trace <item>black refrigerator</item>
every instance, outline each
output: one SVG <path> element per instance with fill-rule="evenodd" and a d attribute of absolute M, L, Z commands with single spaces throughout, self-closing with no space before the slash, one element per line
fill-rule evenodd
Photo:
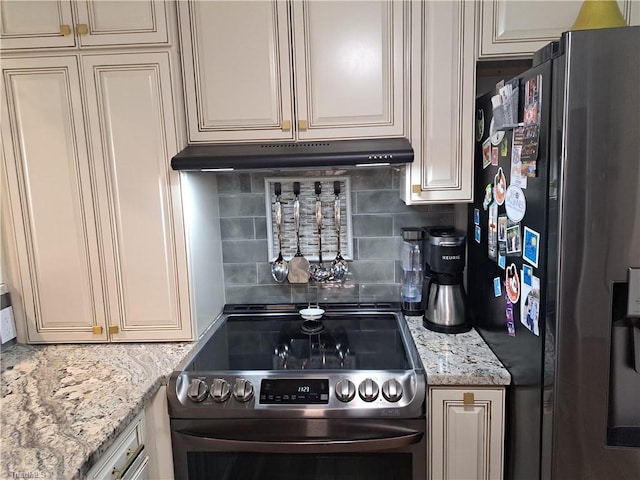
<path fill-rule="evenodd" d="M 467 289 L 471 322 L 513 377 L 507 391 L 504 470 L 506 479 L 640 479 L 640 27 L 620 28 L 570 32 L 535 54 L 532 69 L 477 98 L 474 171 L 474 203 L 469 206 Z"/>

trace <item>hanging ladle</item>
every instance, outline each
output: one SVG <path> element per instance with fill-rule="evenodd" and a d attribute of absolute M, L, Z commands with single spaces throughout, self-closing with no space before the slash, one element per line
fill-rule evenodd
<path fill-rule="evenodd" d="M 328 269 L 324 266 L 322 256 L 322 205 L 320 197 L 321 193 L 321 182 L 316 181 L 314 185 L 314 189 L 316 196 L 315 212 L 319 246 L 318 263 L 312 266 L 311 277 L 318 282 L 323 282 L 329 279 L 330 273 Z"/>
<path fill-rule="evenodd" d="M 279 250 L 277 259 L 272 263 L 272 276 L 275 281 L 282 284 L 287 278 L 288 272 L 288 265 L 282 255 L 281 227 L 282 223 L 281 187 L 281 182 L 275 182 L 274 187 L 276 197 L 275 208 L 275 219 L 278 243 L 278 248 Z"/>
<path fill-rule="evenodd" d="M 334 192 L 335 196 L 334 205 L 334 217 L 337 240 L 337 253 L 330 269 L 331 276 L 336 280 L 340 281 L 345 279 L 348 272 L 348 264 L 341 254 L 341 216 L 340 191 L 341 189 L 339 181 L 334 181 Z"/>

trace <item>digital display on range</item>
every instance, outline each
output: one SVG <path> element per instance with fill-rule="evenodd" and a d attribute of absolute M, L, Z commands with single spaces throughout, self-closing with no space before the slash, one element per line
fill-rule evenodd
<path fill-rule="evenodd" d="M 263 379 L 261 383 L 259 403 L 264 404 L 327 404 L 329 400 L 329 388 L 327 379 Z"/>

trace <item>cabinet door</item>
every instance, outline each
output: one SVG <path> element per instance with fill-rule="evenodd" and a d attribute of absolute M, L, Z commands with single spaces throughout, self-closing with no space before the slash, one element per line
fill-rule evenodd
<path fill-rule="evenodd" d="M 501 479 L 502 475 L 504 431 L 504 389 L 445 389 L 433 388 L 429 390 L 430 418 L 429 427 L 430 463 L 430 479 L 457 480 L 466 480 Z"/>
<path fill-rule="evenodd" d="M 47 0 L 35 1 L 13 0 L 3 0 L 0 4 L 0 46 L 1 50 L 53 47 L 70 47 L 75 46 L 75 38 L 73 34 L 73 20 L 70 0 L 61 0 L 55 1 Z"/>
<path fill-rule="evenodd" d="M 178 4 L 183 56 L 183 67 L 189 136 L 189 142 L 208 142 L 254 140 L 292 140 L 293 136 L 292 84 L 288 9 L 286 1 L 218 1 L 214 2 L 186 1 Z"/>
<path fill-rule="evenodd" d="M 404 83 L 405 79 L 404 44 L 404 27 L 405 1 L 365 1 L 318 2 L 305 0 L 293 2 L 296 99 L 298 138 L 305 139 L 404 136 Z"/>
<path fill-rule="evenodd" d="M 111 339 L 117 341 L 153 341 L 191 338 L 191 328 L 179 181 L 179 174 L 170 169 L 170 158 L 178 152 L 170 77 L 170 58 L 168 52 L 139 54 L 99 55 L 83 55 L 82 61 L 86 85 L 87 105 L 93 158 L 99 182 L 105 186 L 98 199 L 101 212 L 110 324 L 118 327 L 118 332 L 111 335 Z"/>
<path fill-rule="evenodd" d="M 558 40 L 563 32 L 569 30 L 575 21 L 582 4 L 578 1 L 529 1 L 483 0 L 479 5 L 479 58 L 522 58 L 531 57 L 535 51 L 552 41 Z M 629 25 L 640 25 L 640 2 L 632 0 L 618 0 L 619 7 Z"/>
<path fill-rule="evenodd" d="M 81 46 L 152 44 L 168 44 L 167 17 L 166 10 L 168 6 L 166 1 L 143 0 L 129 1 L 99 1 L 79 0 L 77 4 L 77 12 L 78 24 L 75 28 Z"/>
<path fill-rule="evenodd" d="M 99 261 L 99 241 L 97 237 L 93 198 L 96 192 L 93 183 L 94 174 L 89 165 L 81 102 L 77 60 L 75 56 L 3 60 L 2 135 L 10 194 L 10 209 L 15 229 L 18 261 L 20 270 L 20 288 L 27 324 L 27 333 L 29 342 L 86 342 L 106 340 L 106 320 Z"/>
<path fill-rule="evenodd" d="M 475 90 L 474 31 L 474 2 L 421 2 L 412 4 L 411 20 L 412 24 L 411 141 L 415 155 L 414 162 L 405 167 L 404 183 L 401 193 L 406 204 L 448 202 L 467 202 L 472 200 L 473 148 L 473 115 Z"/>

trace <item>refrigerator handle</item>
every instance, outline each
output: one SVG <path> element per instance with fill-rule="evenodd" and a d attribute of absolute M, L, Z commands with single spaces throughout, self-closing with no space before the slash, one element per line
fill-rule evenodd
<path fill-rule="evenodd" d="M 634 368 L 637 373 L 640 374 L 640 319 L 633 319 L 631 323 L 631 330 L 632 328 L 631 337 L 631 346 L 632 350 L 631 354 L 634 361 Z"/>

